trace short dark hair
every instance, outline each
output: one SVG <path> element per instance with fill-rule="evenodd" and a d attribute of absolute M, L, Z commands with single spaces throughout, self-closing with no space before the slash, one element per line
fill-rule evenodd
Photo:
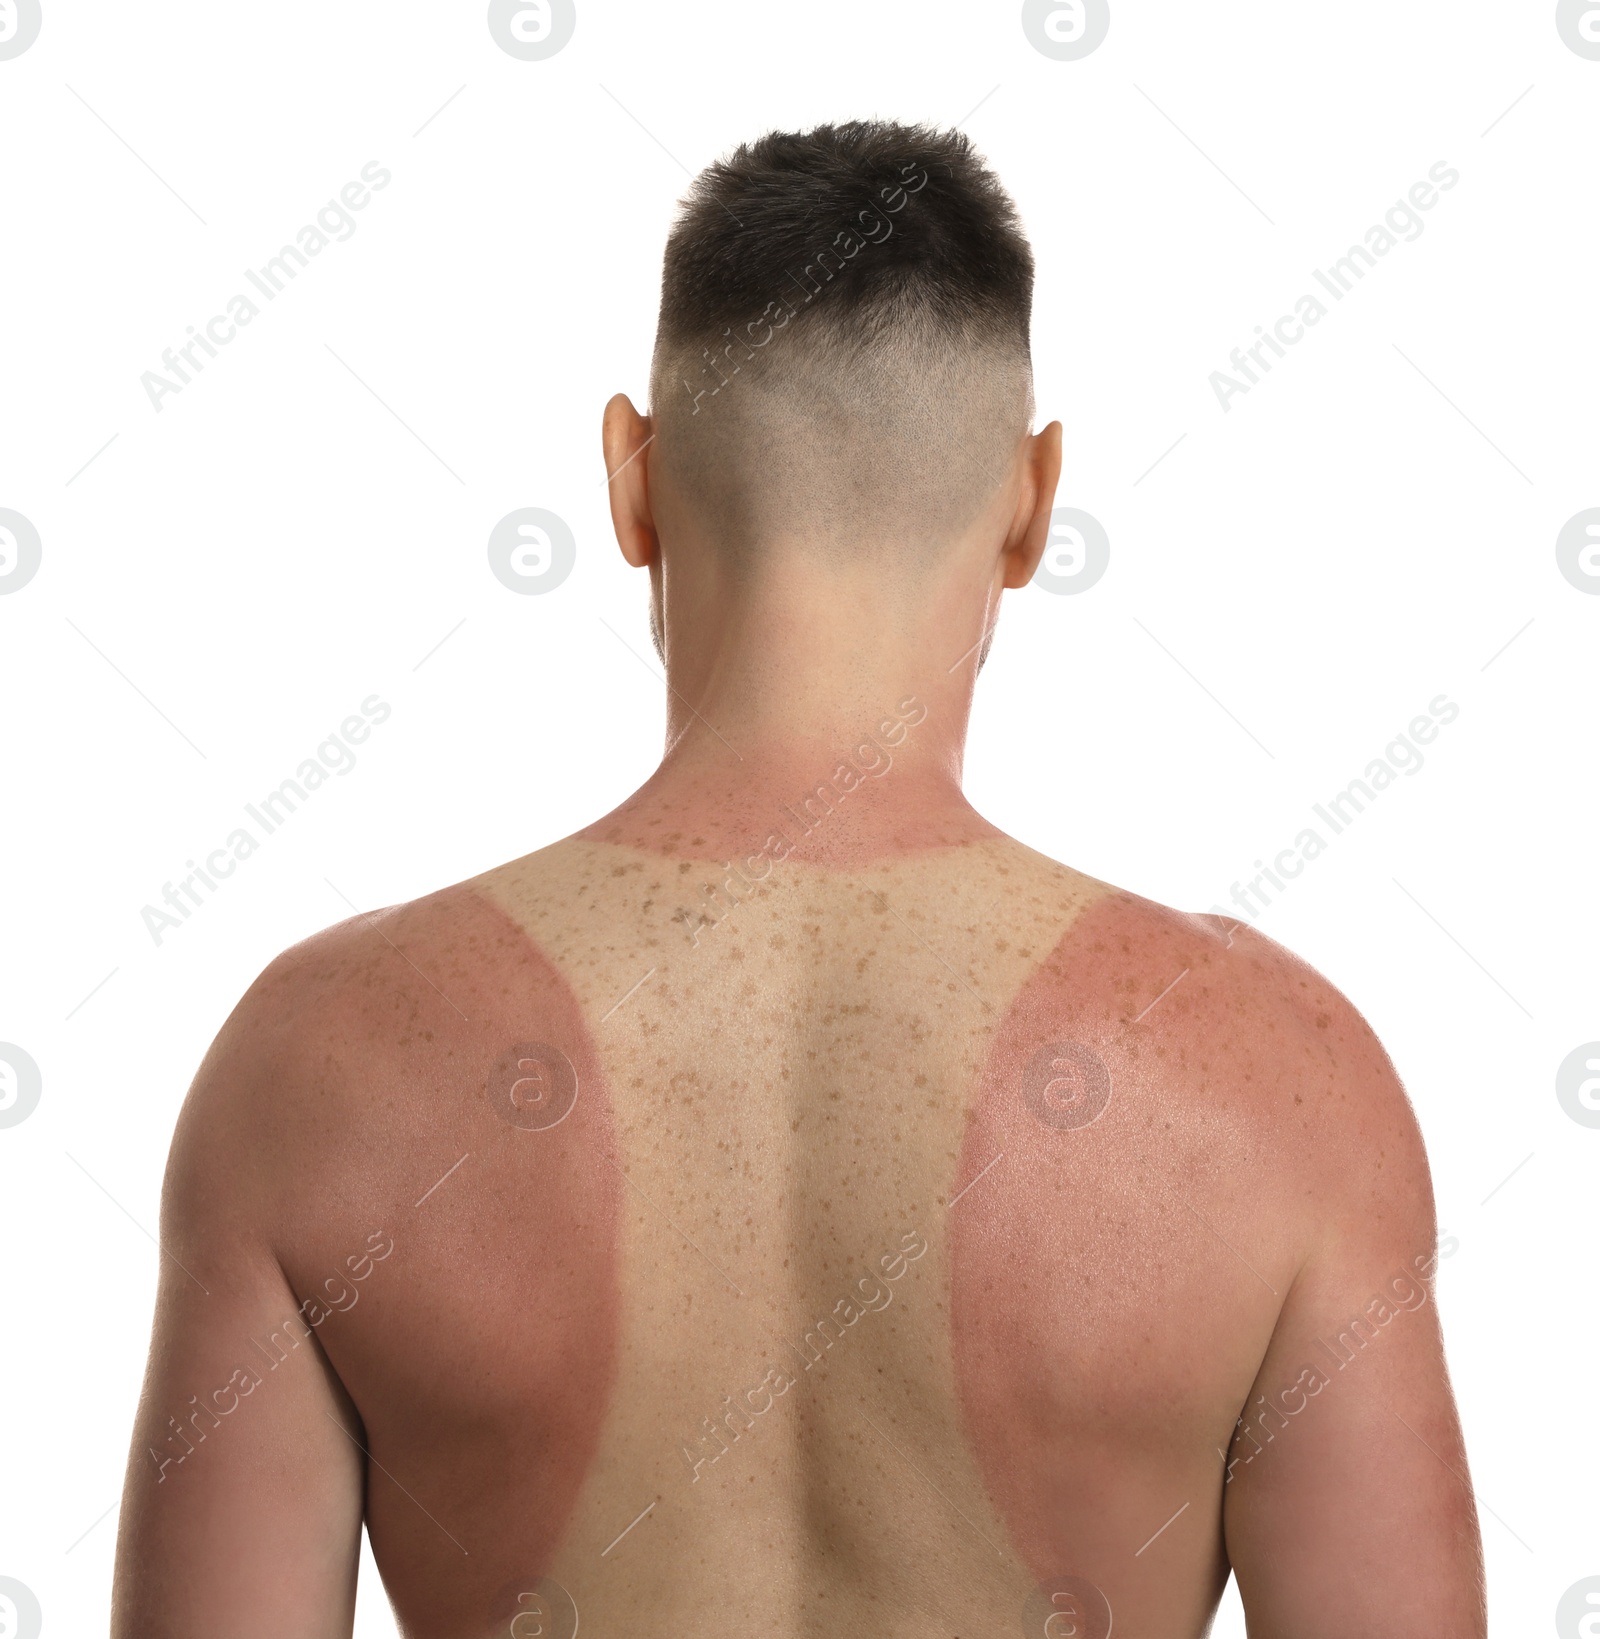
<path fill-rule="evenodd" d="M 862 341 L 909 327 L 934 338 L 996 340 L 1028 357 L 1034 264 L 1014 203 L 960 131 L 878 121 L 852 121 L 799 133 L 771 132 L 700 172 L 683 201 L 665 250 L 658 338 L 669 349 L 708 344 L 728 330 L 751 326 L 774 302 L 787 302 L 791 317 L 838 340 Z M 809 275 L 819 301 L 801 279 L 819 265 L 828 283 Z"/>

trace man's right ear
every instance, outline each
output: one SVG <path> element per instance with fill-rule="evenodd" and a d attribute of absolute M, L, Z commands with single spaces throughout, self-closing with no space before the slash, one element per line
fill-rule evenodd
<path fill-rule="evenodd" d="M 1005 575 L 1003 586 L 1014 589 L 1026 586 L 1031 581 L 1048 544 L 1051 518 L 1062 465 L 1062 423 L 1054 421 L 1024 442 L 1026 472 L 1017 514 L 1004 549 Z"/>
<path fill-rule="evenodd" d="M 650 505 L 646 450 L 655 438 L 650 418 L 640 415 L 629 398 L 620 392 L 608 402 L 603 416 L 602 439 L 614 531 L 625 560 L 637 569 L 654 563 L 659 545 Z"/>

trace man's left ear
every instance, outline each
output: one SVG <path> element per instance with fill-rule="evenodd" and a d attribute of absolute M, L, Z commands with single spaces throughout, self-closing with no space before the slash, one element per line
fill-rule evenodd
<path fill-rule="evenodd" d="M 651 419 L 640 414 L 626 394 L 618 393 L 608 402 L 603 416 L 602 441 L 614 530 L 625 561 L 637 569 L 654 563 L 658 549 L 658 539 L 650 506 L 646 448 L 653 438 Z"/>

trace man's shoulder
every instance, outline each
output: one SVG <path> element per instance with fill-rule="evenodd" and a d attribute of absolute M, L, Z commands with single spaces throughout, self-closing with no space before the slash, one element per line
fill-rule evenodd
<path fill-rule="evenodd" d="M 1147 1030 L 1155 1050 L 1191 1066 L 1191 1082 L 1213 1092 L 1221 1109 L 1242 1119 L 1253 1142 L 1276 1147 L 1262 1162 L 1317 1178 L 1346 1191 L 1376 1166 L 1391 1165 L 1391 1175 L 1425 1179 L 1426 1167 L 1418 1124 L 1393 1062 L 1360 1009 L 1331 979 L 1286 946 L 1228 915 L 1185 912 L 1115 889 L 1101 902 L 1102 944 L 1124 951 L 1142 947 L 1151 984 L 1148 997 L 1129 992 L 1125 1013 L 1131 1028 Z"/>
<path fill-rule="evenodd" d="M 254 1188 L 269 1191 L 291 1176 L 313 1185 L 333 1181 L 342 1167 L 400 1155 L 448 1120 L 450 1103 L 480 1090 L 484 1068 L 513 1039 L 553 1033 L 553 1020 L 571 1005 L 561 981 L 522 929 L 471 879 L 414 900 L 348 918 L 293 944 L 268 963 L 231 1011 L 203 1060 L 180 1115 L 174 1146 L 174 1182 L 194 1184 L 208 1166 L 236 1173 L 246 1157 Z"/>
<path fill-rule="evenodd" d="M 561 943 L 558 928 L 580 917 L 599 893 L 626 879 L 630 892 L 672 872 L 672 862 L 605 847 L 577 835 L 413 899 L 355 915 L 309 935 L 276 955 L 249 986 L 216 1038 L 211 1057 L 225 1055 L 237 1070 L 249 1063 L 293 1074 L 282 1089 L 315 1085 L 331 1093 L 317 1066 L 358 1052 L 374 1064 L 389 1064 L 408 1050 L 450 1040 L 469 1026 L 485 1026 L 502 1012 L 511 978 L 536 997 L 551 978 L 550 951 Z"/>
<path fill-rule="evenodd" d="M 1059 944 L 1042 965 L 1035 988 L 1067 1000 L 1092 988 L 1122 1039 L 1148 1042 L 1169 1064 L 1206 1065 L 1205 1086 L 1236 1112 L 1281 1136 L 1298 1135 L 1330 1166 L 1366 1145 L 1414 1147 L 1415 1119 L 1391 1059 L 1357 1006 L 1334 982 L 1298 954 L 1246 923 L 1224 914 L 1186 912 L 1084 874 L 1028 849 L 1030 872 L 1077 908 Z"/>
<path fill-rule="evenodd" d="M 373 1034 L 395 1041 L 406 1039 L 401 1021 L 413 1017 L 424 994 L 444 998 L 437 979 L 470 947 L 487 956 L 482 902 L 469 880 L 412 900 L 355 915 L 298 940 L 271 960 L 243 995 L 218 1040 L 238 1038 L 281 1059 L 300 1048 L 332 1039 L 357 1040 Z"/>
<path fill-rule="evenodd" d="M 228 1024 L 234 1032 L 269 1041 L 282 1053 L 313 1037 L 379 1034 L 397 1043 L 410 1039 L 396 1018 L 415 1017 L 419 1030 L 434 1028 L 424 1016 L 437 1009 L 443 1018 L 470 1019 L 470 1011 L 450 1002 L 451 988 L 479 990 L 506 969 L 526 965 L 531 950 L 528 930 L 506 910 L 506 901 L 516 897 L 539 904 L 568 901 L 585 887 L 584 847 L 572 838 L 415 898 L 352 916 L 300 939 L 271 960 L 245 993 Z"/>

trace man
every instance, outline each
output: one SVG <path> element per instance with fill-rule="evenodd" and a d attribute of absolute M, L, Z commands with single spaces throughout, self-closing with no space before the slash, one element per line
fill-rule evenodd
<path fill-rule="evenodd" d="M 403 1631 L 416 1639 L 589 1634 L 1118 1635 L 1202 1635 L 1233 1567 L 1255 1636 L 1462 1637 L 1484 1633 L 1480 1546 L 1430 1290 L 1437 1238 L 1424 1151 L 1392 1065 L 1348 1002 L 1295 958 L 1243 927 L 1166 910 L 1041 857 L 979 817 L 959 789 L 967 709 L 1004 589 L 1026 587 L 1045 547 L 1060 461 L 1060 424 L 1031 432 L 1031 256 L 1009 200 L 960 135 L 876 123 L 765 137 L 699 177 L 668 243 L 648 419 L 620 395 L 605 408 L 604 447 L 616 533 L 627 562 L 650 573 L 654 633 L 669 676 L 667 753 L 641 790 L 588 830 L 428 899 L 343 923 L 279 957 L 240 1003 L 202 1066 L 177 1128 L 165 1194 L 162 1291 L 124 1501 L 114 1629 L 121 1639 L 320 1639 L 349 1634 L 362 1519 Z"/>

